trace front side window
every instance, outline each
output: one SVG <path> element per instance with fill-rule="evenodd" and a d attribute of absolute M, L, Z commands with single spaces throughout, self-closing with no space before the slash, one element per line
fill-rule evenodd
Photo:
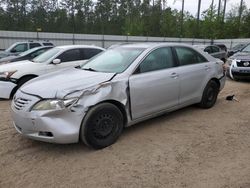
<path fill-rule="evenodd" d="M 213 53 L 212 52 L 211 46 L 209 46 L 205 48 L 204 51 L 208 53 L 209 54 Z"/>
<path fill-rule="evenodd" d="M 86 70 L 94 70 L 99 72 L 116 73 L 120 73 L 126 70 L 133 62 L 145 49 L 143 48 L 135 48 L 121 47 L 117 47 L 119 48 L 110 49 L 99 55 L 98 55 L 89 61 L 88 63 L 81 67 L 82 69 Z"/>
<path fill-rule="evenodd" d="M 139 66 L 138 69 L 137 71 L 136 69 L 136 73 L 141 73 L 153 71 L 165 69 L 170 68 L 175 66 L 175 62 L 174 62 L 171 48 L 167 47 L 164 48 L 160 48 L 155 50 L 148 55 Z"/>
<path fill-rule="evenodd" d="M 57 59 L 59 59 L 62 61 L 60 62 L 64 62 L 75 61 L 82 60 L 81 53 L 80 54 L 80 49 L 70 49 L 72 50 L 68 50 L 62 53 L 62 54 L 57 57 Z"/>
<path fill-rule="evenodd" d="M 220 50 L 221 49 L 215 46 L 211 46 L 212 48 L 212 52 L 215 53 L 219 52 Z"/>
<path fill-rule="evenodd" d="M 189 48 L 185 47 L 175 47 L 177 56 L 180 64 L 181 66 L 186 65 L 190 65 L 204 62 L 208 62 L 207 61 L 202 55 L 195 51 Z"/>
<path fill-rule="evenodd" d="M 23 52 L 27 50 L 28 48 L 28 47 L 27 43 L 21 43 L 23 44 L 18 44 L 10 51 L 13 52 Z"/>
<path fill-rule="evenodd" d="M 42 63 L 46 62 L 53 57 L 62 50 L 58 48 L 53 48 L 49 50 L 40 55 L 33 59 L 33 62 L 38 63 Z"/>

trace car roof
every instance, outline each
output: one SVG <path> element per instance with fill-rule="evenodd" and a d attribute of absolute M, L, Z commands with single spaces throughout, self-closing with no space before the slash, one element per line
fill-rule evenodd
<path fill-rule="evenodd" d="M 143 42 L 145 43 L 141 43 L 125 44 L 117 47 L 117 48 L 121 47 L 121 48 L 125 47 L 126 48 L 152 48 L 164 46 L 181 46 L 192 47 L 192 45 L 187 44 L 183 43 L 179 43 L 163 42 Z"/>
<path fill-rule="evenodd" d="M 61 46 L 57 46 L 54 48 L 64 49 L 68 49 L 83 48 L 91 48 L 103 50 L 105 49 L 97 46 L 91 45 L 63 45 Z"/>

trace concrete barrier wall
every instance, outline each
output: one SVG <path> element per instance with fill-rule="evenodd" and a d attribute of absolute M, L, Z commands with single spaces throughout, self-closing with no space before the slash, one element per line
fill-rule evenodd
<path fill-rule="evenodd" d="M 33 32 L 11 31 L 0 31 L 0 49 L 6 49 L 12 44 L 16 42 L 31 40 L 48 40 L 52 42 L 56 45 L 79 44 L 83 44 L 94 45 L 106 48 L 114 44 L 126 42 L 132 42 L 130 43 L 141 42 L 178 42 L 192 44 L 211 44 L 212 41 L 208 39 L 202 39 L 182 38 L 178 38 L 156 37 L 134 36 L 107 35 L 82 34 L 75 34 L 57 33 Z"/>

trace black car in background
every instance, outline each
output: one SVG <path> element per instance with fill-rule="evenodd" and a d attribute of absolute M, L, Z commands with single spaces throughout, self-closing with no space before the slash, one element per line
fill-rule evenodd
<path fill-rule="evenodd" d="M 17 55 L 8 56 L 4 58 L 0 59 L 0 64 L 13 62 L 25 60 L 30 60 L 34 58 L 48 50 L 54 47 L 52 46 L 41 46 L 43 47 L 39 47 L 33 48 Z"/>

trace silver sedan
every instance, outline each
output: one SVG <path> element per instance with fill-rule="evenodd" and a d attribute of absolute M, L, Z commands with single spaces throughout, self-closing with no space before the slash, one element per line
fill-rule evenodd
<path fill-rule="evenodd" d="M 95 57 L 83 66 L 54 73 L 39 77 L 27 83 L 18 90 L 12 102 L 12 115 L 15 127 L 18 132 L 23 135 L 30 138 L 42 141 L 57 143 L 74 143 L 81 140 L 87 145 L 97 149 L 106 147 L 114 143 L 118 138 L 122 132 L 123 128 L 164 113 L 176 110 L 192 104 L 198 104 L 203 108 L 211 108 L 216 102 L 217 96 L 220 90 L 224 87 L 225 79 L 223 68 L 223 62 L 195 49 L 188 45 L 163 43 L 143 43 L 141 44 L 129 44 L 116 47 L 108 50 Z"/>

